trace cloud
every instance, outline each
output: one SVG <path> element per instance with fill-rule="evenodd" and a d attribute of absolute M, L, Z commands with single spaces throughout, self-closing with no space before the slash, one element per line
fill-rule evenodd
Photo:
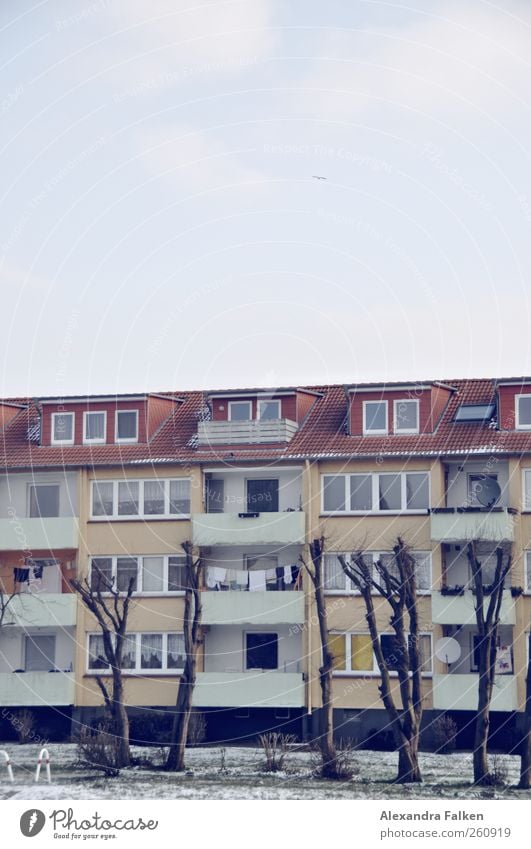
<path fill-rule="evenodd" d="M 501 10 L 466 2 L 458 5 L 444 3 L 436 5 L 441 15 L 427 14 L 397 24 L 353 30 L 334 30 L 326 36 L 312 69 L 303 82 L 307 92 L 302 108 L 311 108 L 324 118 L 348 118 L 362 111 L 389 115 L 388 106 L 398 106 L 398 119 L 403 120 L 404 108 L 416 110 L 444 121 L 451 116 L 477 116 L 480 109 L 500 120 L 505 112 L 529 104 L 526 83 L 529 73 L 529 39 L 531 32 L 531 8 L 528 3 L 510 3 Z"/>

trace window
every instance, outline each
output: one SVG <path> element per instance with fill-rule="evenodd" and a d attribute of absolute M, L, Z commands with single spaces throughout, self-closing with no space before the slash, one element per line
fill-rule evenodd
<path fill-rule="evenodd" d="M 250 401 L 234 401 L 228 403 L 228 420 L 237 422 L 240 421 L 249 421 L 252 417 L 252 406 Z"/>
<path fill-rule="evenodd" d="M 415 434 L 419 432 L 419 400 L 402 399 L 394 401 L 394 429 L 395 433 L 411 434 Z"/>
<path fill-rule="evenodd" d="M 531 395 L 515 395 L 516 417 L 516 429 L 531 429 Z"/>
<path fill-rule="evenodd" d="M 342 672 L 360 674 L 379 675 L 379 668 L 373 651 L 371 636 L 366 633 L 346 633 L 344 634 L 331 634 L 331 649 L 334 656 L 334 668 L 336 672 Z M 380 634 L 381 648 L 391 673 L 396 672 L 397 663 L 400 657 L 401 648 L 397 644 L 396 636 L 392 634 Z M 421 672 L 426 675 L 432 672 L 432 663 L 431 634 L 419 634 L 419 641 L 421 665 Z M 412 646 L 412 636 L 408 635 L 408 645 L 410 651 Z"/>
<path fill-rule="evenodd" d="M 182 672 L 184 665 L 184 635 L 180 633 L 127 633 L 124 639 L 122 651 L 122 662 L 121 667 L 124 671 L 143 674 L 169 672 L 176 674 Z M 105 656 L 103 638 L 101 634 L 90 634 L 88 638 L 88 670 L 96 672 L 103 670 L 109 670 L 109 665 Z"/>
<path fill-rule="evenodd" d="M 523 501 L 523 508 L 526 510 L 531 510 L 531 469 L 526 469 L 523 473 L 524 494 Z"/>
<path fill-rule="evenodd" d="M 52 444 L 74 444 L 74 413 L 61 413 L 52 413 Z"/>
<path fill-rule="evenodd" d="M 278 669 L 278 635 L 275 633 L 246 633 L 246 669 Z"/>
<path fill-rule="evenodd" d="M 90 583 L 92 589 L 107 592 L 113 587 L 123 593 L 127 593 L 130 580 L 133 579 L 134 592 L 138 594 L 148 594 L 183 593 L 186 588 L 186 560 L 184 556 L 151 555 L 149 556 L 120 556 L 92 557 L 90 563 Z"/>
<path fill-rule="evenodd" d="M 343 475 L 322 475 L 322 513 L 353 513 L 423 511 L 429 507 L 429 474 L 426 472 L 374 473 Z"/>
<path fill-rule="evenodd" d="M 470 423 L 481 423 L 489 421 L 495 416 L 496 408 L 495 404 L 480 404 L 476 405 L 463 405 L 459 406 L 456 412 L 454 420 L 455 422 Z"/>
<path fill-rule="evenodd" d="M 35 484 L 29 486 L 29 518 L 59 517 L 60 492 L 60 488 L 59 484 Z"/>
<path fill-rule="evenodd" d="M 91 515 L 92 519 L 105 518 L 119 519 L 144 518 L 176 518 L 188 516 L 190 512 L 190 479 L 159 479 L 108 481 L 92 481 L 92 511 Z"/>
<path fill-rule="evenodd" d="M 249 512 L 278 512 L 279 508 L 279 483 L 278 479 L 260 479 L 256 480 L 247 480 L 247 508 Z"/>
<path fill-rule="evenodd" d="M 97 412 L 84 412 L 83 417 L 83 439 L 84 443 L 106 443 L 106 421 L 107 415 L 105 411 L 99 411 Z"/>
<path fill-rule="evenodd" d="M 338 558 L 341 553 L 348 564 L 351 558 L 350 552 L 329 552 L 324 555 L 324 578 L 326 591 L 347 594 L 359 592 L 344 573 Z M 415 558 L 416 568 L 417 590 L 420 594 L 427 594 L 431 592 L 432 578 L 431 551 L 412 551 L 411 555 Z M 371 569 L 374 578 L 378 580 L 375 563 L 381 560 L 393 576 L 399 577 L 398 569 L 394 563 L 394 556 L 393 552 L 369 551 L 364 553 L 364 560 Z M 377 595 L 375 588 L 372 593 Z"/>
<path fill-rule="evenodd" d="M 525 590 L 527 593 L 531 593 L 531 551 L 526 552 L 525 565 Z"/>
<path fill-rule="evenodd" d="M 258 403 L 258 418 L 261 420 L 265 420 L 269 421 L 273 420 L 277 420 L 281 418 L 281 407 L 280 400 L 260 400 Z"/>
<path fill-rule="evenodd" d="M 115 421 L 115 442 L 138 442 L 138 410 L 117 410 Z"/>
<path fill-rule="evenodd" d="M 49 671 L 55 668 L 55 636 L 51 635 L 34 635 L 25 637 L 25 671 Z"/>
<path fill-rule="evenodd" d="M 388 430 L 388 406 L 387 401 L 363 401 L 363 431 L 364 435 L 370 435 L 387 434 Z"/>

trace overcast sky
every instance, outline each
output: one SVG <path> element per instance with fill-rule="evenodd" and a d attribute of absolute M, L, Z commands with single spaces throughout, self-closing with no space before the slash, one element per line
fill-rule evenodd
<path fill-rule="evenodd" d="M 412 0 L 408 3 L 371 0 L 213 0 L 49 0 L 2 0 L 0 7 L 0 163 L 0 256 L 2 308 L 0 394 L 10 395 L 129 391 L 530 374 L 531 212 L 530 121 L 531 3 L 527 0 Z"/>

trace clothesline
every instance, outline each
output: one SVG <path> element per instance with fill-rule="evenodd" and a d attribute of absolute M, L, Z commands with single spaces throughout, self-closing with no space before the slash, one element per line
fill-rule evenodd
<path fill-rule="evenodd" d="M 288 565 L 264 570 L 237 570 L 214 566 L 207 567 L 206 578 L 207 587 L 211 589 L 221 589 L 221 585 L 230 584 L 235 584 L 250 591 L 262 591 L 266 590 L 267 583 L 277 583 L 282 580 L 285 585 L 295 583 L 299 577 L 300 565 Z"/>

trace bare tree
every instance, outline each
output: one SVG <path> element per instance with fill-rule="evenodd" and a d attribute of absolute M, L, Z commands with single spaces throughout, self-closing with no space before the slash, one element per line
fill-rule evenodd
<path fill-rule="evenodd" d="M 418 757 L 422 708 L 421 677 L 422 663 L 420 646 L 418 606 L 415 567 L 417 563 L 402 539 L 398 538 L 397 543 L 394 547 L 393 570 L 381 561 L 374 563 L 368 563 L 362 551 L 354 552 L 349 563 L 341 554 L 339 558 L 343 570 L 359 591 L 365 603 L 367 621 L 373 649 L 381 676 L 380 694 L 389 718 L 390 725 L 399 756 L 397 782 L 410 783 L 422 781 Z M 392 659 L 392 670 L 397 672 L 402 706 L 397 707 L 392 689 L 389 660 L 384 652 L 378 627 L 373 596 L 374 589 L 391 607 L 390 623 L 395 633 L 395 649 Z"/>
<path fill-rule="evenodd" d="M 166 763 L 166 770 L 181 771 L 185 769 L 185 751 L 192 708 L 193 693 L 196 681 L 197 663 L 197 658 L 200 642 L 200 631 L 202 610 L 200 584 L 201 558 L 194 559 L 192 543 L 187 541 L 182 544 L 186 556 L 185 573 L 185 590 L 183 626 L 185 649 L 185 661 L 183 673 L 180 679 L 177 697 L 170 745 Z"/>
<path fill-rule="evenodd" d="M 528 636 L 528 661 L 526 683 L 526 698 L 524 718 L 524 732 L 521 743 L 521 766 L 519 787 L 522 789 L 531 789 L 531 630 Z"/>
<path fill-rule="evenodd" d="M 332 685 L 334 657 L 330 645 L 324 584 L 324 537 L 315 540 L 309 545 L 311 563 L 307 563 L 301 555 L 301 561 L 312 583 L 318 619 L 322 661 L 319 671 L 319 679 L 321 691 L 322 703 L 319 742 L 322 764 L 321 775 L 328 778 L 336 778 L 337 749 L 334 742 L 333 729 L 333 704 Z"/>
<path fill-rule="evenodd" d="M 7 593 L 4 581 L 0 578 L 0 628 L 3 626 L 9 607 L 15 597 L 20 594 L 15 590 Z"/>
<path fill-rule="evenodd" d="M 471 570 L 475 597 L 475 613 L 479 640 L 478 651 L 478 706 L 476 720 L 473 758 L 474 782 L 479 785 L 492 783 L 492 778 L 489 771 L 488 752 L 488 739 L 490 720 L 490 709 L 495 676 L 497 641 L 505 579 L 511 567 L 512 558 L 509 554 L 504 565 L 504 553 L 501 547 L 496 548 L 496 564 L 494 578 L 487 595 L 483 581 L 482 563 L 478 560 L 476 542 L 472 540 L 467 547 L 467 555 Z M 489 600 L 485 610 L 485 603 L 487 596 Z"/>
<path fill-rule="evenodd" d="M 126 594 L 118 591 L 111 581 L 94 565 L 92 569 L 91 581 L 74 579 L 69 582 L 79 595 L 84 605 L 94 616 L 102 634 L 105 658 L 108 664 L 112 678 L 112 689 L 110 693 L 107 685 L 98 674 L 95 679 L 103 695 L 106 713 L 109 724 L 109 730 L 115 739 L 116 762 L 115 766 L 119 768 L 130 765 L 129 724 L 124 698 L 122 660 L 132 593 L 137 582 L 133 576 L 130 580 Z"/>

